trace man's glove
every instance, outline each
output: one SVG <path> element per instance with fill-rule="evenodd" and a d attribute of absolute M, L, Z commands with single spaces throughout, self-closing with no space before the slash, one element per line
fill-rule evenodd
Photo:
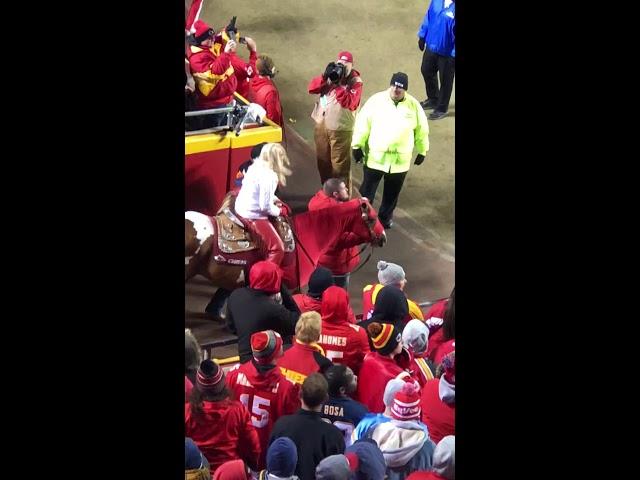
<path fill-rule="evenodd" d="M 414 164 L 416 165 L 420 165 L 424 162 L 425 158 L 425 156 L 421 154 L 418 154 L 415 159 Z"/>
<path fill-rule="evenodd" d="M 420 50 L 420 51 L 424 51 L 425 45 L 425 40 L 423 38 L 419 38 L 418 42 L 418 46 Z"/>
<path fill-rule="evenodd" d="M 358 163 L 362 163 L 364 158 L 364 154 L 360 148 L 357 148 L 352 150 L 352 155 L 354 159 L 355 163 L 360 164 Z"/>

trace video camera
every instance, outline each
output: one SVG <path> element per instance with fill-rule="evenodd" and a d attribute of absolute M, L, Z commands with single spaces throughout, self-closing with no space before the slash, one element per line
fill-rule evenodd
<path fill-rule="evenodd" d="M 336 84 L 346 77 L 346 66 L 343 64 L 334 62 L 330 62 L 325 71 L 325 78 L 328 78 L 331 82 Z"/>
<path fill-rule="evenodd" d="M 237 41 L 237 36 L 238 30 L 236 26 L 236 23 L 237 17 L 235 16 L 234 15 L 229 24 L 225 27 L 225 31 L 227 35 L 228 39 L 232 40 Z"/>

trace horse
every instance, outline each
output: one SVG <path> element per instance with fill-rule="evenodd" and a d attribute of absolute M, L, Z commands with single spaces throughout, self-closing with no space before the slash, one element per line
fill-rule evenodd
<path fill-rule="evenodd" d="M 289 223 L 294 234 L 295 248 L 286 254 L 280 266 L 283 273 L 283 282 L 291 291 L 306 285 L 321 255 L 345 233 L 349 232 L 352 236 L 350 243 L 354 245 L 365 243 L 382 247 L 386 242 L 386 234 L 376 212 L 366 198 L 358 198 L 324 209 L 300 213 L 289 218 Z M 200 212 L 185 212 L 185 282 L 194 276 L 200 274 L 210 281 L 213 285 L 230 291 L 245 286 L 248 282 L 247 273 L 253 263 L 263 259 L 263 253 L 258 248 L 239 254 L 227 253 L 223 256 L 215 253 L 219 234 L 216 219 Z"/>

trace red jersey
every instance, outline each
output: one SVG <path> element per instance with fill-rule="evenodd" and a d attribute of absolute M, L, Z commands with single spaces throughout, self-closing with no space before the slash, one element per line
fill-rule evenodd
<path fill-rule="evenodd" d="M 410 368 L 412 375 L 418 382 L 421 388 L 430 380 L 435 379 L 435 373 L 431 369 L 424 358 L 416 357 L 413 352 L 409 348 L 410 356 Z"/>
<path fill-rule="evenodd" d="M 243 405 L 237 400 L 226 399 L 218 402 L 203 401 L 202 414 L 193 413 L 191 403 L 185 403 L 185 436 L 192 438 L 195 443 L 210 463 L 210 471 L 214 471 L 222 464 L 229 460 L 242 459 L 252 468 L 256 469 L 261 454 L 259 437 L 252 423 L 250 415 Z"/>
<path fill-rule="evenodd" d="M 251 361 L 236 366 L 227 373 L 226 378 L 227 385 L 234 395 L 247 409 L 251 415 L 252 424 L 257 431 L 260 440 L 261 452 L 259 466 L 260 470 L 266 467 L 265 461 L 269 438 L 273 425 L 281 416 L 295 413 L 300 407 L 299 390 L 298 386 L 286 379 L 277 367 L 272 368 L 263 374 L 259 372 L 253 362 Z"/>
<path fill-rule="evenodd" d="M 193 389 L 193 385 L 186 375 L 185 377 L 185 402 L 187 402 Z"/>
<path fill-rule="evenodd" d="M 451 339 L 440 344 L 440 346 L 435 350 L 433 355 L 435 364 L 440 364 L 445 356 L 449 353 L 455 351 L 455 339 Z"/>
<path fill-rule="evenodd" d="M 393 359 L 383 356 L 376 352 L 370 352 L 365 357 L 359 374 L 356 399 L 367 407 L 371 413 L 382 413 L 385 409 L 383 398 L 384 391 L 388 382 L 404 371 Z"/>
<path fill-rule="evenodd" d="M 203 109 L 218 107 L 229 103 L 233 98 L 233 94 L 237 87 L 237 81 L 232 64 L 233 57 L 235 57 L 235 53 L 227 53 L 223 52 L 216 56 L 212 49 L 205 49 L 191 45 L 187 53 L 192 74 L 196 84 L 197 101 L 198 107 Z"/>
<path fill-rule="evenodd" d="M 255 76 L 251 79 L 250 86 L 250 91 L 251 101 L 260 105 L 266 110 L 266 114 L 268 118 L 280 126 L 284 127 L 283 113 L 279 93 L 273 82 L 270 78 L 261 76 Z"/>
<path fill-rule="evenodd" d="M 337 243 L 324 252 L 318 261 L 318 264 L 327 268 L 335 275 L 343 275 L 354 270 L 358 266 L 359 260 L 358 247 L 361 243 L 358 237 L 352 233 L 346 232 L 340 238 Z M 344 203 L 326 194 L 320 189 L 310 200 L 308 206 L 309 211 L 319 210 Z"/>
<path fill-rule="evenodd" d="M 370 350 L 368 337 L 364 328 L 349 322 L 349 314 L 348 293 L 340 287 L 331 286 L 323 294 L 321 310 L 322 320 L 322 329 L 320 339 L 318 343 L 324 350 L 327 358 L 335 363 L 349 366 L 357 376 L 365 356 Z"/>
<path fill-rule="evenodd" d="M 442 299 L 433 304 L 427 313 L 425 317 L 425 322 L 429 330 L 430 337 L 437 331 L 441 328 L 443 324 L 444 314 L 446 310 L 448 303 L 448 299 Z"/>
<path fill-rule="evenodd" d="M 422 422 L 427 425 L 430 437 L 436 444 L 444 437 L 448 435 L 455 435 L 455 404 L 447 404 L 440 399 L 439 392 L 439 378 L 428 381 L 422 390 L 421 404 L 422 416 Z"/>
<path fill-rule="evenodd" d="M 325 371 L 324 370 L 333 363 L 324 356 L 324 350 L 319 345 L 315 344 L 308 345 L 300 342 L 296 339 L 291 348 L 284 352 L 284 356 L 277 360 L 277 364 L 284 376 L 291 381 L 300 385 L 303 383 L 307 376 L 313 373 Z"/>

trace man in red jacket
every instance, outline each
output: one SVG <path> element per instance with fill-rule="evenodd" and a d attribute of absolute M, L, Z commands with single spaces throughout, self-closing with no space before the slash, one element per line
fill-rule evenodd
<path fill-rule="evenodd" d="M 367 333 L 364 328 L 349 322 L 348 313 L 349 297 L 345 290 L 336 286 L 331 286 L 323 293 L 321 310 L 322 318 L 322 330 L 318 344 L 324 349 L 326 357 L 335 363 L 345 365 L 351 368 L 356 375 L 358 375 L 365 355 L 370 351 Z"/>
<path fill-rule="evenodd" d="M 201 20 L 197 20 L 194 24 L 195 31 L 190 38 L 190 47 L 187 53 L 192 75 L 196 84 L 197 102 L 197 109 L 203 110 L 228 106 L 233 99 L 233 95 L 237 87 L 237 81 L 232 64 L 234 60 L 236 48 L 236 43 L 233 39 L 226 42 L 223 52 L 218 55 L 214 53 L 213 46 L 215 35 L 214 30 Z M 208 128 L 222 124 L 226 117 L 225 113 L 205 116 L 201 128 Z"/>
<path fill-rule="evenodd" d="M 300 407 L 299 394 L 299 389 L 296 385 L 285 378 L 275 364 L 276 359 L 283 355 L 283 341 L 280 335 L 271 329 L 254 333 L 251 338 L 251 346 L 254 358 L 249 362 L 238 365 L 229 371 L 226 378 L 227 384 L 236 397 L 247 409 L 251 415 L 253 425 L 256 429 L 260 438 L 261 452 L 259 464 L 260 469 L 265 468 L 265 460 L 268 447 L 268 440 L 275 421 L 282 416 L 292 414 Z"/>
<path fill-rule="evenodd" d="M 318 168 L 322 184 L 332 176 L 345 179 L 347 191 L 351 193 L 351 141 L 356 111 L 359 107 L 363 84 L 358 71 L 353 69 L 353 55 L 347 51 L 339 52 L 337 61 L 329 64 L 322 75 L 317 76 L 312 79 L 308 87 L 309 94 L 318 94 L 318 98 L 311 116 L 316 124 L 314 132 Z M 342 69 L 342 76 L 337 75 L 338 69 Z"/>
<path fill-rule="evenodd" d="M 350 232 L 346 232 L 341 237 L 336 244 L 331 246 L 318 260 L 318 264 L 331 270 L 334 277 L 334 283 L 339 286 L 348 289 L 350 273 L 358 265 L 359 261 L 358 246 L 360 242 L 355 235 Z M 309 211 L 324 209 L 345 202 L 349 200 L 349 193 L 345 182 L 339 178 L 329 178 L 323 183 L 323 188 L 314 195 L 309 202 L 308 207 Z"/>
<path fill-rule="evenodd" d="M 308 284 L 308 291 L 306 295 L 301 293 L 293 295 L 294 300 L 302 313 L 312 311 L 321 314 L 322 295 L 327 288 L 334 285 L 334 278 L 330 270 L 322 266 L 318 266 L 311 275 Z M 348 307 L 348 321 L 353 324 L 357 322 L 354 314 L 350 305 Z"/>
<path fill-rule="evenodd" d="M 251 87 L 249 100 L 262 106 L 266 111 L 267 117 L 275 123 L 284 128 L 284 123 L 281 103 L 278 90 L 272 80 L 277 72 L 272 59 L 265 55 L 260 55 L 257 60 L 256 65 L 257 75 L 251 79 Z"/>

